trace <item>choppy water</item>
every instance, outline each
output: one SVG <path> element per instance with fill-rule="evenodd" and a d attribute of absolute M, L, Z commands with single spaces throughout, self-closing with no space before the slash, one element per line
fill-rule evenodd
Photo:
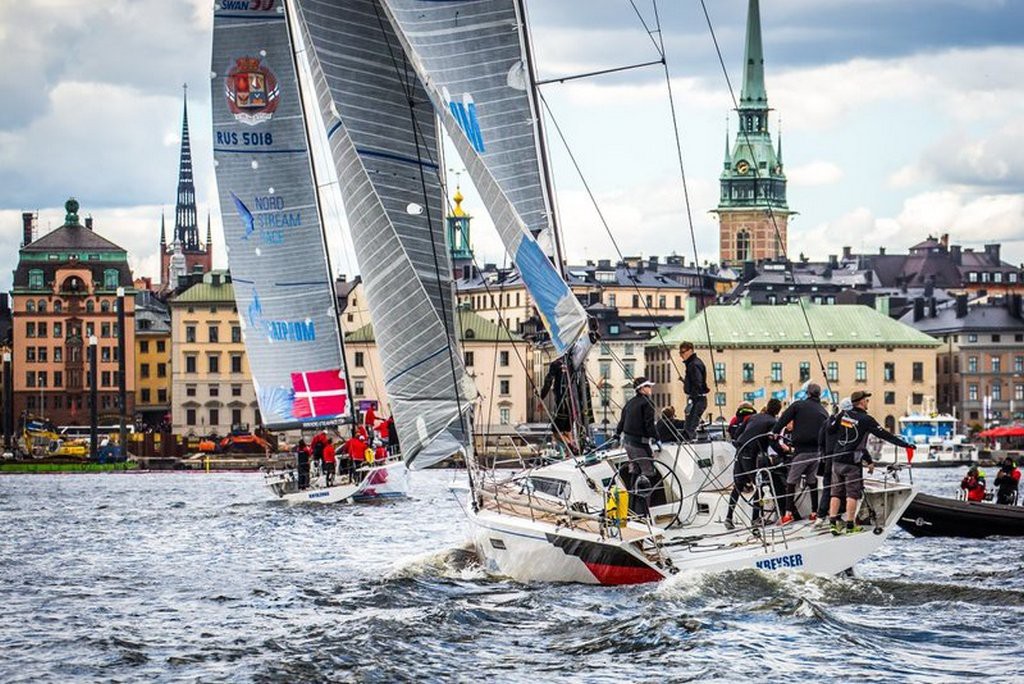
<path fill-rule="evenodd" d="M 524 586 L 483 576 L 464 547 L 468 531 L 458 504 L 448 490 L 453 472 L 416 473 L 412 499 L 380 506 L 290 508 L 268 500 L 258 475 L 144 474 L 0 476 L 0 682 L 71 681 L 565 681 L 806 680 L 845 679 L 947 681 L 980 674 L 1003 680 L 1024 679 L 1024 652 L 1019 637 L 1024 619 L 1024 540 L 926 540 L 899 533 L 857 571 L 857 579 L 736 573 L 700 578 L 677 577 L 660 585 L 620 588 L 561 585 Z M 915 473 L 926 492 L 949 493 L 960 476 L 960 470 Z"/>

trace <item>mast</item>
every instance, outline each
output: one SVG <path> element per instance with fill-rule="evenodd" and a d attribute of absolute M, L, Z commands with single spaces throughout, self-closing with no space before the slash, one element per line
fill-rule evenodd
<path fill-rule="evenodd" d="M 535 142 L 545 189 L 545 201 L 548 211 L 549 225 L 554 245 L 558 271 L 565 280 L 567 276 L 566 264 L 561 239 L 560 222 L 558 216 L 557 204 L 548 154 L 543 117 L 537 104 L 538 89 L 525 4 L 524 0 L 516 0 L 515 5 L 519 31 L 522 38 L 523 60 L 527 68 L 527 96 L 536 125 Z"/>
<path fill-rule="evenodd" d="M 341 361 L 341 369 L 344 374 L 348 397 L 348 401 L 353 431 L 359 422 L 351 391 L 351 383 L 340 323 L 340 313 L 337 302 L 338 298 L 335 286 L 335 274 L 331 263 L 320 193 L 320 186 L 313 154 L 312 142 L 305 113 L 305 96 L 302 83 L 303 79 L 296 47 L 295 36 L 289 7 L 295 0 L 284 0 L 283 4 L 285 11 L 286 23 L 291 49 L 291 54 L 296 75 L 296 82 L 302 114 L 302 125 L 307 145 L 309 166 L 313 181 L 314 197 L 318 215 L 323 252 L 326 259 L 334 323 Z M 299 14 L 295 13 L 296 21 Z"/>

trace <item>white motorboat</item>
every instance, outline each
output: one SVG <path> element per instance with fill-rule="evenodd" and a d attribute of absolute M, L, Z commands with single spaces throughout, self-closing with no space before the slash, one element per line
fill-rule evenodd
<path fill-rule="evenodd" d="M 291 504 L 308 503 L 329 504 L 347 502 L 374 502 L 407 496 L 408 486 L 407 468 L 400 459 L 389 460 L 357 469 L 354 477 L 338 475 L 334 484 L 328 486 L 324 475 L 318 472 L 312 475 L 308 487 L 300 489 L 298 485 L 298 474 L 295 468 L 265 472 L 265 483 L 277 497 Z"/>
<path fill-rule="evenodd" d="M 977 462 L 979 454 L 978 447 L 968 441 L 965 435 L 956 433 L 957 417 L 950 415 L 931 412 L 923 414 L 915 413 L 899 418 L 900 432 L 902 436 L 916 445 L 912 463 L 913 467 L 953 467 Z M 879 462 L 885 464 L 895 463 L 909 464 L 905 451 L 888 446 L 876 439 L 873 443 L 873 451 Z"/>
<path fill-rule="evenodd" d="M 897 482 L 886 473 L 882 480 L 865 480 L 865 492 L 857 516 L 865 531 L 834 536 L 828 527 L 805 520 L 781 526 L 774 524 L 737 524 L 736 529 L 727 529 L 723 522 L 731 484 L 733 448 L 725 442 L 706 442 L 689 445 L 668 445 L 655 455 L 664 486 L 664 501 L 651 508 L 649 517 L 630 514 L 624 521 L 610 501 L 615 499 L 614 490 L 627 487 L 618 474 L 618 467 L 627 460 L 623 450 L 617 449 L 587 458 L 577 458 L 518 473 L 506 479 L 479 483 L 473 514 L 475 547 L 487 570 L 524 582 L 547 581 L 614 585 L 658 581 L 677 573 L 750 569 L 835 574 L 848 570 L 881 546 L 914 496 L 914 487 Z"/>

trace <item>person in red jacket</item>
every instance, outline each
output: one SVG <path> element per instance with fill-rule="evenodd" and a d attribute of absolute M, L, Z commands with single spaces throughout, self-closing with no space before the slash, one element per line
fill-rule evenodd
<path fill-rule="evenodd" d="M 335 480 L 336 470 L 336 457 L 334 444 L 329 438 L 324 445 L 323 450 L 323 469 L 325 474 L 326 486 L 333 486 Z"/>
<path fill-rule="evenodd" d="M 358 430 L 351 438 L 346 441 L 345 448 L 349 462 L 349 474 L 351 479 L 355 482 L 357 468 L 364 463 L 367 446 L 366 440 Z"/>
<path fill-rule="evenodd" d="M 972 466 L 962 480 L 960 487 L 966 494 L 967 501 L 981 502 L 985 500 L 986 486 L 986 482 L 984 472 L 979 470 L 977 466 Z"/>

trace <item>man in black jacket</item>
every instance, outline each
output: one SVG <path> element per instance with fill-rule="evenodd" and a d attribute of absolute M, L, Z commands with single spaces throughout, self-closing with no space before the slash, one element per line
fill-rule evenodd
<path fill-rule="evenodd" d="M 827 523 L 831 498 L 832 486 L 831 488 L 833 459 L 838 439 L 838 432 L 836 428 L 841 414 L 854 408 L 848 396 L 840 401 L 837 411 L 822 424 L 819 434 L 819 449 L 822 460 L 822 490 L 817 515 L 819 525 Z"/>
<path fill-rule="evenodd" d="M 727 515 L 723 521 L 726 529 L 734 529 L 733 513 L 743 491 L 751 487 L 756 487 L 756 479 L 757 457 L 765 448 L 770 438 L 765 436 L 770 434 L 781 409 L 781 402 L 774 398 L 769 400 L 763 411 L 748 418 L 744 425 L 744 429 L 733 443 L 737 450 L 735 457 L 733 474 L 734 482 L 728 505 Z M 759 498 L 755 493 L 751 522 L 756 523 L 761 518 L 761 508 Z"/>
<path fill-rule="evenodd" d="M 657 472 L 654 466 L 650 440 L 656 439 L 655 416 L 654 405 L 650 397 L 654 383 L 641 376 L 633 379 L 633 386 L 636 393 L 624 406 L 615 431 L 615 437 L 620 438 L 630 463 L 630 473 L 635 476 L 629 488 L 640 501 L 634 510 L 642 514 L 647 513 L 647 505 L 653 486 L 657 479 Z"/>
<path fill-rule="evenodd" d="M 775 423 L 771 431 L 778 435 L 791 420 L 793 425 L 790 437 L 794 452 L 789 467 L 786 482 L 786 492 L 781 508 L 784 513 L 778 522 L 781 526 L 802 518 L 796 506 L 796 492 L 801 480 L 805 482 L 811 497 L 811 520 L 816 519 L 818 506 L 817 474 L 819 458 L 819 435 L 822 424 L 828 419 L 828 412 L 821 403 L 821 387 L 815 383 L 811 383 L 806 387 L 807 397 L 790 404 Z"/>
<path fill-rule="evenodd" d="M 858 503 L 863 495 L 863 464 L 867 464 L 870 473 L 875 466 L 866 446 L 868 436 L 872 435 L 903 448 L 914 448 L 913 444 L 882 428 L 867 412 L 871 392 L 857 391 L 851 395 L 852 409 L 838 414 L 836 421 L 830 423 L 829 428 L 836 436 L 832 481 L 833 490 L 829 510 L 832 533 L 836 535 L 862 531 L 856 524 L 856 514 Z M 846 503 L 846 525 L 841 527 L 839 512 L 844 498 Z"/>
<path fill-rule="evenodd" d="M 696 439 L 696 431 L 702 416 L 707 407 L 707 400 L 706 396 L 710 391 L 706 381 L 707 377 L 705 364 L 695 354 L 693 342 L 685 341 L 679 345 L 679 352 L 685 366 L 683 381 L 684 392 L 688 400 L 686 411 L 684 427 L 684 437 L 692 441 Z"/>

